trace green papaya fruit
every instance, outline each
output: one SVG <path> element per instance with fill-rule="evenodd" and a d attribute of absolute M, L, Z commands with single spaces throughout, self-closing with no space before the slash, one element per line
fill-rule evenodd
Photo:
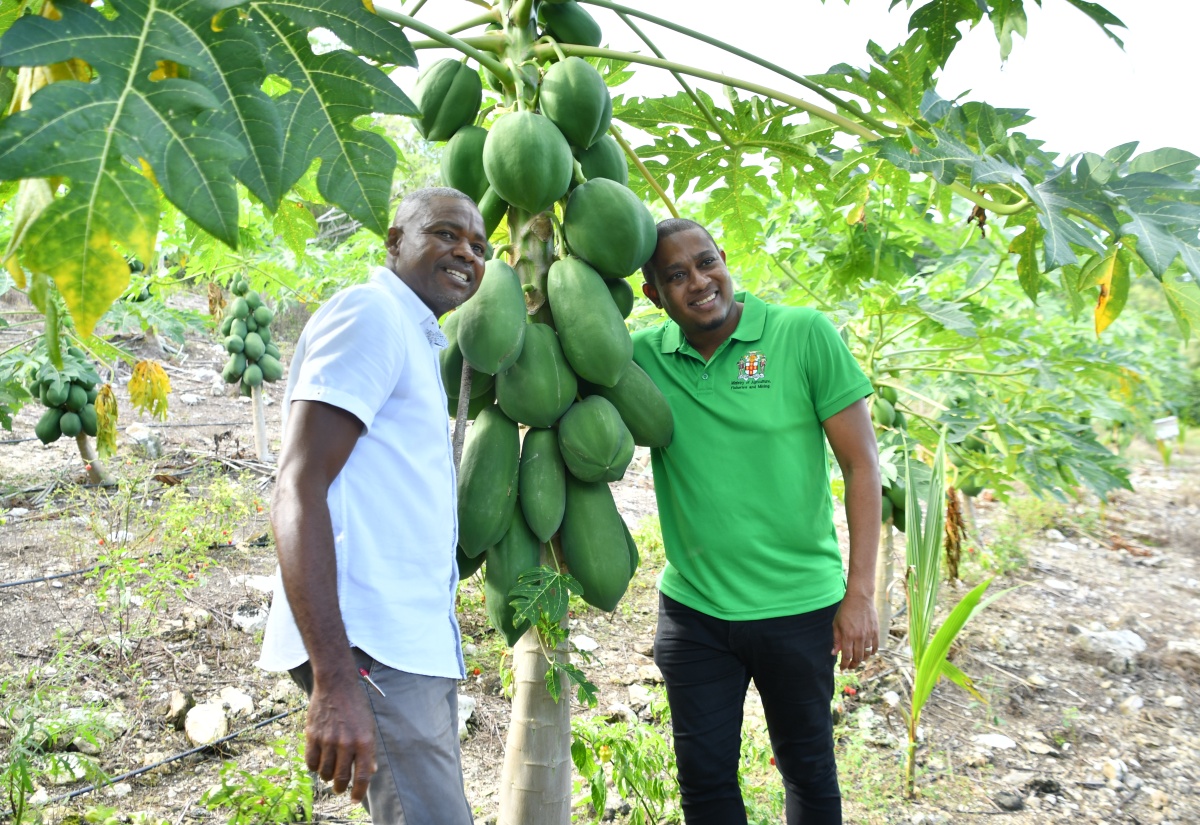
<path fill-rule="evenodd" d="M 872 417 L 875 423 L 883 427 L 891 427 L 895 419 L 895 411 L 893 406 L 886 399 L 877 396 L 874 400 L 872 408 Z"/>
<path fill-rule="evenodd" d="M 630 574 L 630 579 L 635 574 L 640 564 L 640 558 L 638 549 L 636 543 L 623 518 L 622 519 L 622 527 L 624 531 L 629 554 Z"/>
<path fill-rule="evenodd" d="M 964 448 L 971 451 L 979 453 L 985 453 L 989 451 L 990 445 L 984 438 L 977 434 L 971 433 L 962 443 Z"/>
<path fill-rule="evenodd" d="M 234 354 L 244 352 L 245 344 L 244 339 L 234 335 L 230 335 L 225 339 L 224 346 L 227 353 Z"/>
<path fill-rule="evenodd" d="M 239 384 L 239 392 L 240 396 L 250 398 L 253 394 L 253 387 L 243 378 Z"/>
<path fill-rule="evenodd" d="M 553 123 L 544 116 L 530 112 L 514 112 L 499 118 L 488 133 L 483 150 L 484 171 L 491 187 L 503 201 L 535 214 L 546 210 L 567 192 L 574 172 L 574 160 L 567 140 Z"/>
<path fill-rule="evenodd" d="M 448 398 L 457 399 L 460 393 L 463 359 L 457 340 L 457 331 L 461 315 L 458 311 L 448 314 L 442 324 L 442 330 L 449 344 L 439 352 L 439 360 L 443 383 Z M 470 395 L 472 399 L 480 397 L 492 390 L 495 380 L 494 376 L 472 368 L 472 377 Z"/>
<path fill-rule="evenodd" d="M 235 353 L 230 355 L 222 374 L 222 376 L 226 383 L 234 383 L 243 375 L 247 364 L 244 353 Z"/>
<path fill-rule="evenodd" d="M 632 190 L 612 180 L 596 178 L 576 187 L 568 200 L 563 219 L 563 231 L 570 251 L 593 267 L 605 278 L 625 278 L 641 267 L 652 255 L 657 243 L 657 235 L 653 216 Z"/>
<path fill-rule="evenodd" d="M 545 324 L 535 323 L 527 325 L 520 356 L 512 366 L 497 375 L 495 379 L 496 398 L 501 409 L 509 418 L 531 427 L 551 427 L 573 403 L 578 389 L 576 376 L 567 363 L 554 330 Z"/>
<path fill-rule="evenodd" d="M 881 500 L 881 522 L 885 524 L 891 519 L 893 518 L 894 506 L 888 497 L 884 494 Z"/>
<path fill-rule="evenodd" d="M 605 283 L 623 319 L 627 319 L 631 313 L 635 302 L 634 290 L 626 279 L 607 279 Z"/>
<path fill-rule="evenodd" d="M 250 308 L 246 299 L 242 297 L 236 297 L 230 304 L 227 313 L 238 320 L 244 320 L 248 318 L 250 314 Z"/>
<path fill-rule="evenodd" d="M 63 436 L 74 437 L 80 434 L 82 430 L 82 422 L 78 414 L 74 412 L 67 411 L 63 413 L 59 420 L 59 426 Z"/>
<path fill-rule="evenodd" d="M 490 389 L 482 395 L 470 398 L 468 402 L 467 420 L 474 421 L 483 410 L 494 405 L 495 401 L 494 387 Z M 456 418 L 458 409 L 459 399 L 448 397 L 447 401 L 448 413 L 451 418 Z"/>
<path fill-rule="evenodd" d="M 256 364 L 248 364 L 245 369 L 242 375 L 243 382 L 252 388 L 261 386 L 263 379 L 263 373 L 260 367 Z"/>
<path fill-rule="evenodd" d="M 574 0 L 561 3 L 542 3 L 539 9 L 538 16 L 539 25 L 555 40 L 562 43 L 598 47 L 602 40 L 602 30 L 593 17 Z"/>
<path fill-rule="evenodd" d="M 484 221 L 485 233 L 489 239 L 504 218 L 509 206 L 496 192 L 493 188 L 489 187 L 477 204 Z"/>
<path fill-rule="evenodd" d="M 260 335 L 256 332 L 249 332 L 244 339 L 244 347 L 243 351 L 246 357 L 250 361 L 255 361 L 265 353 L 265 345 Z"/>
<path fill-rule="evenodd" d="M 902 412 L 898 410 L 895 410 L 892 425 L 893 429 L 900 430 L 906 430 L 906 418 Z"/>
<path fill-rule="evenodd" d="M 64 413 L 62 409 L 58 407 L 48 409 L 42 414 L 34 428 L 36 437 L 44 444 L 52 443 L 62 436 L 60 421 Z"/>
<path fill-rule="evenodd" d="M 897 507 L 893 509 L 892 516 L 893 526 L 902 533 L 906 531 L 906 510 Z"/>
<path fill-rule="evenodd" d="M 458 130 L 472 123 L 478 114 L 482 100 L 482 83 L 476 70 L 462 62 L 447 58 L 433 63 L 418 76 L 413 98 L 421 114 L 414 120 L 418 130 L 427 140 L 442 141 L 450 139 Z"/>
<path fill-rule="evenodd" d="M 282 378 L 284 370 L 282 363 L 273 356 L 264 353 L 257 361 L 258 366 L 262 372 L 263 380 L 267 382 L 276 382 Z"/>
<path fill-rule="evenodd" d="M 55 379 L 47 388 L 43 400 L 46 405 L 50 407 L 59 407 L 66 403 L 70 389 L 70 384 L 60 379 Z"/>
<path fill-rule="evenodd" d="M 250 330 L 245 319 L 235 319 L 230 328 L 229 334 L 244 339 Z"/>
<path fill-rule="evenodd" d="M 568 57 L 548 68 L 544 76 L 539 95 L 541 112 L 555 124 L 573 147 L 584 150 L 590 147 L 608 130 L 612 115 L 611 97 L 604 79 L 592 65 L 581 57 Z"/>
<path fill-rule="evenodd" d="M 244 322 L 246 326 L 247 332 L 256 332 L 258 329 L 258 325 L 254 318 L 252 314 L 246 318 Z"/>
<path fill-rule="evenodd" d="M 666 399 L 643 369 L 635 363 L 632 363 L 613 387 L 587 385 L 587 393 L 605 398 L 615 407 L 631 434 L 635 444 L 655 448 L 661 448 L 670 445 L 673 435 L 673 415 Z"/>
<path fill-rule="evenodd" d="M 973 498 L 979 495 L 984 489 L 983 485 L 978 482 L 978 480 L 971 476 L 967 476 L 960 480 L 958 490 L 966 497 Z"/>
<path fill-rule="evenodd" d="M 587 483 L 567 475 L 566 509 L 560 534 L 563 556 L 569 571 L 582 585 L 584 601 L 606 611 L 613 611 L 625 592 L 631 576 L 629 548 L 625 536 L 624 522 L 617 509 L 608 485 L 604 483 Z"/>
<path fill-rule="evenodd" d="M 488 132 L 480 126 L 468 125 L 458 130 L 447 144 L 443 152 L 440 165 L 441 178 L 444 185 L 455 189 L 467 195 L 479 205 L 489 186 L 483 167 L 483 148 Z"/>
<path fill-rule="evenodd" d="M 461 547 L 456 547 L 456 561 L 458 569 L 458 580 L 462 581 L 468 578 L 476 572 L 483 564 L 487 557 L 486 551 L 473 558 L 467 557 L 463 552 Z"/>
<path fill-rule="evenodd" d="M 66 410 L 77 413 L 87 404 L 87 391 L 79 384 L 73 382 L 69 385 L 68 396 L 65 402 Z"/>
<path fill-rule="evenodd" d="M 256 291 L 250 290 L 245 293 L 244 298 L 247 304 L 250 316 L 253 316 L 254 314 L 263 304 L 261 297 Z M 257 319 L 254 320 L 257 324 Z"/>
<path fill-rule="evenodd" d="M 519 439 L 517 425 L 493 405 L 480 412 L 468 433 L 458 475 L 459 543 L 467 557 L 475 557 L 498 541 L 509 527 L 517 496 L 519 457 Z"/>
<path fill-rule="evenodd" d="M 628 185 L 629 175 L 628 165 L 625 154 L 615 139 L 609 135 L 603 135 L 586 150 L 577 151 L 575 155 L 581 166 L 585 178 L 589 181 L 598 178 L 609 179 L 624 186 Z"/>
<path fill-rule="evenodd" d="M 88 403 L 80 410 L 79 414 L 84 434 L 94 437 L 98 434 L 98 419 L 94 404 Z"/>
<path fill-rule="evenodd" d="M 278 347 L 273 343 L 264 342 L 266 345 L 264 353 L 265 355 L 269 355 L 277 359 L 281 359 L 281 353 Z"/>
<path fill-rule="evenodd" d="M 459 315 L 457 341 L 462 355 L 473 368 L 494 375 L 510 367 L 519 357 L 524 340 L 527 324 L 527 311 L 520 279 L 515 270 L 501 259 L 492 259 L 485 265 L 485 273 L 477 292 L 454 313 Z"/>
<path fill-rule="evenodd" d="M 632 361 L 633 346 L 631 337 L 604 281 L 596 271 L 579 259 L 568 257 L 554 262 L 550 267 L 547 278 L 547 292 L 563 352 L 569 364 L 578 376 L 591 383 L 609 387 L 617 383 Z"/>
<path fill-rule="evenodd" d="M 560 527 L 565 508 L 566 494 L 566 469 L 563 462 L 556 432 L 548 429 L 530 429 L 525 433 L 519 465 L 519 490 L 518 501 L 526 523 L 541 542 L 548 541 Z"/>
<path fill-rule="evenodd" d="M 227 312 L 222 321 L 220 327 L 220 333 L 222 337 L 228 336 L 231 332 L 232 323 L 236 320 L 232 314 Z"/>
<path fill-rule="evenodd" d="M 87 400 L 89 404 L 94 403 L 99 394 L 99 388 L 94 386 L 87 393 Z"/>
<path fill-rule="evenodd" d="M 271 334 L 268 326 L 260 324 L 256 331 L 264 345 L 271 343 Z"/>
<path fill-rule="evenodd" d="M 898 400 L 898 391 L 893 387 L 885 385 L 877 387 L 877 394 L 894 406 Z"/>
<path fill-rule="evenodd" d="M 616 408 L 607 400 L 599 396 L 591 396 L 572 406 L 559 422 L 559 444 L 565 465 L 575 477 L 587 482 L 616 481 L 622 478 L 632 458 L 634 447 L 633 439 Z"/>
<path fill-rule="evenodd" d="M 252 313 L 255 321 L 260 328 L 269 326 L 274 317 L 274 313 L 269 307 L 264 304 L 257 307 Z"/>
<path fill-rule="evenodd" d="M 891 502 L 896 510 L 905 510 L 907 501 L 906 499 L 907 493 L 906 488 L 903 481 L 896 479 L 885 491 L 886 496 Z"/>
<path fill-rule="evenodd" d="M 486 610 L 492 626 L 504 635 L 507 643 L 511 648 L 530 626 L 529 621 L 514 624 L 515 609 L 511 604 L 510 591 L 516 586 L 518 577 L 523 573 L 538 566 L 540 562 L 541 543 L 526 524 L 520 508 L 514 508 L 509 528 L 497 544 L 487 550 L 487 560 L 484 576 L 485 584 L 484 589 Z"/>

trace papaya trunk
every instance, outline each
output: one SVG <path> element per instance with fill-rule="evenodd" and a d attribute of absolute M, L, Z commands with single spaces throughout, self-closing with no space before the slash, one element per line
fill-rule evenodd
<path fill-rule="evenodd" d="M 514 694 L 500 786 L 500 807 L 497 825 L 567 825 L 570 821 L 570 796 L 572 777 L 572 765 L 570 755 L 570 693 L 564 679 L 560 701 L 556 703 L 547 691 L 545 681 L 548 664 L 536 631 L 528 631 L 514 646 Z M 560 648 L 553 653 L 561 659 L 569 655 Z"/>
<path fill-rule="evenodd" d="M 889 633 L 892 616 L 890 596 L 890 588 L 894 579 L 894 550 L 893 537 L 894 531 L 890 518 L 883 526 L 880 536 L 876 574 L 875 597 L 879 628 L 876 646 L 879 651 L 884 650 L 889 638 Z"/>
<path fill-rule="evenodd" d="M 252 387 L 252 399 L 255 451 L 258 459 L 265 462 L 273 460 L 269 450 L 264 407 L 262 386 Z"/>
<path fill-rule="evenodd" d="M 117 482 L 110 473 L 99 458 L 89 437 L 83 433 L 79 433 L 76 437 L 76 442 L 81 456 L 84 460 L 90 483 L 100 486 L 115 486 Z"/>
<path fill-rule="evenodd" d="M 526 632 L 514 648 L 514 695 L 500 783 L 500 807 L 497 825 L 569 825 L 571 808 L 570 794 L 572 785 L 570 698 L 567 685 L 563 684 L 559 703 L 553 700 L 546 687 L 547 659 L 536 632 Z M 528 312 L 538 321 L 549 324 L 552 320 L 545 296 L 546 274 L 554 259 L 553 226 L 547 213 L 534 216 L 511 208 L 508 214 L 510 239 L 513 245 L 514 265 L 524 285 Z M 565 661 L 570 654 L 562 648 L 553 651 L 553 656 Z M 543 563 L 551 563 L 543 552 Z"/>
<path fill-rule="evenodd" d="M 473 373 L 469 363 L 464 359 L 462 367 L 458 401 L 454 425 L 452 446 L 453 452 L 453 461 L 456 474 L 461 463 L 461 458 L 465 440 L 467 416 L 468 418 Z"/>

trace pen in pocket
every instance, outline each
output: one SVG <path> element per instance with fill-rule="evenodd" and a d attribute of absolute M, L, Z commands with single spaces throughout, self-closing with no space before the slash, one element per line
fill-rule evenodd
<path fill-rule="evenodd" d="M 378 685 L 374 682 L 365 668 L 359 668 L 359 673 L 362 678 L 383 697 L 386 698 L 386 695 Z"/>

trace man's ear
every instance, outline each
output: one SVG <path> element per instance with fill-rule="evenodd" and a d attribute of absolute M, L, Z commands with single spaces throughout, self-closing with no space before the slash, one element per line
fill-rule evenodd
<path fill-rule="evenodd" d="M 644 281 L 642 285 L 642 291 L 644 296 L 654 304 L 657 308 L 662 309 L 662 306 L 656 285 L 648 281 Z"/>
<path fill-rule="evenodd" d="M 393 225 L 388 230 L 385 247 L 390 256 L 394 256 L 398 254 L 399 245 L 402 237 L 402 230 L 400 227 Z"/>
<path fill-rule="evenodd" d="M 718 248 L 718 252 L 723 262 L 723 263 L 727 263 L 726 254 L 725 249 Z"/>

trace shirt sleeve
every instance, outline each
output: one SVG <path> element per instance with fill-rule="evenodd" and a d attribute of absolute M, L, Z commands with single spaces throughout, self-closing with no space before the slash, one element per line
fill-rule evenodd
<path fill-rule="evenodd" d="M 819 420 L 824 421 L 860 399 L 873 394 L 872 386 L 831 321 L 823 314 L 815 312 L 803 356 L 803 364 L 809 380 L 811 397 Z"/>
<path fill-rule="evenodd" d="M 291 401 L 304 400 L 319 401 L 343 409 L 358 418 L 365 430 L 369 430 L 377 413 L 383 406 L 399 382 L 406 356 L 405 340 L 396 320 L 388 311 L 394 304 L 391 297 L 365 286 L 351 289 L 335 297 L 315 315 L 306 330 L 305 355 L 291 395 Z"/>

